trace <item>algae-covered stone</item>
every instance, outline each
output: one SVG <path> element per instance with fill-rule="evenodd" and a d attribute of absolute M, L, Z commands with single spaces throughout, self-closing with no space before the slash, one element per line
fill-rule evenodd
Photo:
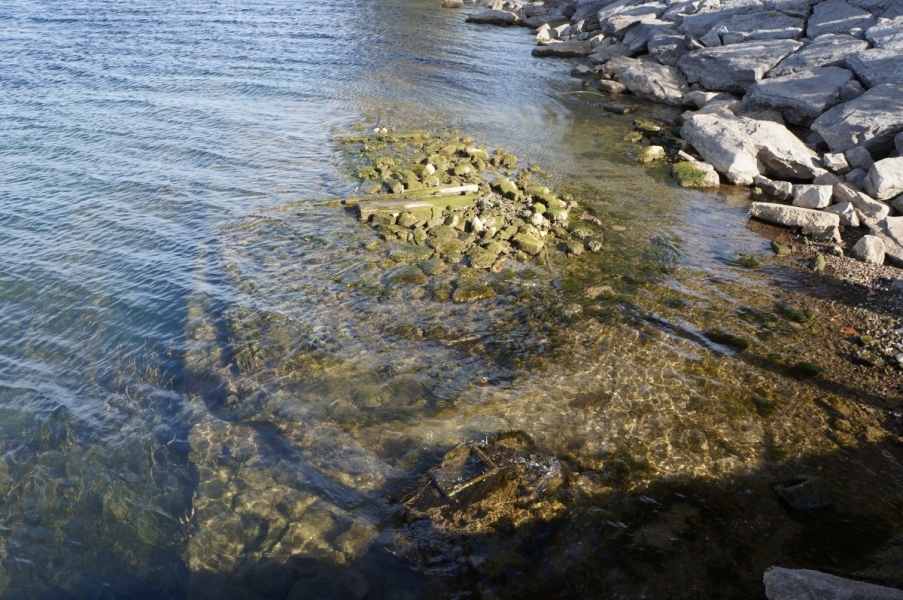
<path fill-rule="evenodd" d="M 704 162 L 695 161 L 693 162 L 681 162 L 675 163 L 672 167 L 672 174 L 678 182 L 681 187 L 688 188 L 699 188 L 718 187 L 720 183 L 719 177 L 713 166 Z"/>
<path fill-rule="evenodd" d="M 432 238 L 442 239 L 449 238 L 457 238 L 459 232 L 452 226 L 443 224 L 439 226 L 429 229 L 427 233 Z"/>
<path fill-rule="evenodd" d="M 396 225 L 396 215 L 388 212 L 379 212 L 371 215 L 370 222 L 374 225 Z"/>
<path fill-rule="evenodd" d="M 550 207 L 545 212 L 545 217 L 551 222 L 556 223 L 563 223 L 567 221 L 569 217 L 569 209 L 566 207 Z"/>
<path fill-rule="evenodd" d="M 475 248 L 469 255 L 470 264 L 473 268 L 484 269 L 488 269 L 495 263 L 497 255 L 490 252 L 482 248 Z"/>
<path fill-rule="evenodd" d="M 530 255 L 536 255 L 541 251 L 544 245 L 543 241 L 536 236 L 526 233 L 520 233 L 514 237 L 513 240 L 517 247 L 517 248 Z"/>
<path fill-rule="evenodd" d="M 792 250 L 790 246 L 779 241 L 776 240 L 771 242 L 771 247 L 774 252 L 777 256 L 788 256 L 791 254 Z"/>
<path fill-rule="evenodd" d="M 572 241 L 567 244 L 567 249 L 569 254 L 577 256 L 584 252 L 584 243 L 577 241 Z"/>
<path fill-rule="evenodd" d="M 446 269 L 445 263 L 438 259 L 434 258 L 430 258 L 418 264 L 419 268 L 428 275 L 436 275 L 442 272 Z"/>
<path fill-rule="evenodd" d="M 399 215 L 397 222 L 398 225 L 402 227 L 410 228 L 417 224 L 420 220 L 419 218 L 410 212 L 406 211 Z"/>
<path fill-rule="evenodd" d="M 495 293 L 491 287 L 486 283 L 478 279 L 472 278 L 465 278 L 457 281 L 451 297 L 454 302 L 462 303 L 475 301 L 494 297 Z"/>
<path fill-rule="evenodd" d="M 411 284 L 422 285 L 428 281 L 427 275 L 419 268 L 415 266 L 407 266 L 396 271 L 389 275 L 387 279 L 390 283 L 401 284 Z"/>
<path fill-rule="evenodd" d="M 437 251 L 441 255 L 448 256 L 454 254 L 461 254 L 466 248 L 466 244 L 457 238 L 443 237 L 445 238 L 433 238 L 428 241 L 429 245 Z"/>

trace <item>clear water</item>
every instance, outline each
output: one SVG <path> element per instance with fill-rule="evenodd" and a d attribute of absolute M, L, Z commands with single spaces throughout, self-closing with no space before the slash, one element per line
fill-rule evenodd
<path fill-rule="evenodd" d="M 526 30 L 467 27 L 460 12 L 439 9 L 432 0 L 116 3 L 11 1 L 0 11 L 0 597 L 80 598 L 165 597 L 420 597 L 531 589 L 528 568 L 519 587 L 460 576 L 451 550 L 436 563 L 411 557 L 424 538 L 392 520 L 398 508 L 389 499 L 409 488 L 454 447 L 512 429 L 525 431 L 550 456 L 568 456 L 586 469 L 574 477 L 576 512 L 604 505 L 608 523 L 626 520 L 643 536 L 644 518 L 615 496 L 650 487 L 652 476 L 619 485 L 595 467 L 618 455 L 653 467 L 656 482 L 742 481 L 767 465 L 775 450 L 828 458 L 837 447 L 818 433 L 828 418 L 812 401 L 825 390 L 789 380 L 761 361 L 743 360 L 699 335 L 714 323 L 754 338 L 758 324 L 736 318 L 738 307 L 766 307 L 797 292 L 770 287 L 782 271 L 750 272 L 729 262 L 737 252 L 762 252 L 766 241 L 743 227 L 744 200 L 682 191 L 667 183 L 664 170 L 633 165 L 621 137 L 629 128 L 629 117 L 602 118 L 591 97 L 572 95 L 567 63 L 533 60 Z M 359 123 L 419 128 L 452 126 L 543 166 L 559 184 L 572 186 L 620 228 L 609 236 L 616 251 L 521 277 L 492 302 L 458 305 L 436 302 L 419 290 L 387 288 L 362 244 L 374 234 L 327 200 L 351 195 L 357 185 L 333 134 Z M 583 596 L 640 593 L 648 560 L 598 527 L 613 578 Z M 804 553 L 743 538 L 751 572 L 778 556 L 806 563 Z M 880 529 L 899 506 L 899 464 L 890 456 L 887 501 L 862 519 Z M 753 341 L 757 356 L 806 352 L 804 341 L 787 325 L 772 342 Z M 789 527 L 768 487 L 741 517 L 775 513 L 763 530 Z M 778 424 L 743 409 L 749 395 L 782 407 Z M 837 493 L 842 511 L 857 506 L 856 481 Z M 660 504 L 693 516 L 668 490 Z M 247 347 L 254 359 L 247 370 L 235 367 Z M 753 573 L 729 584 L 748 592 Z M 573 549 L 589 539 L 578 526 Z"/>

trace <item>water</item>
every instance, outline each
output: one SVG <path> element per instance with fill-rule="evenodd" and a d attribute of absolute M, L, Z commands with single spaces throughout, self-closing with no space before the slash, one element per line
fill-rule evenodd
<path fill-rule="evenodd" d="M 824 567 L 837 553 L 869 554 L 885 540 L 902 495 L 898 458 L 883 458 L 881 476 L 836 466 L 837 441 L 820 433 L 832 416 L 813 402 L 830 393 L 858 407 L 849 389 L 796 382 L 780 373 L 777 364 L 812 352 L 809 333 L 776 315 L 775 303 L 807 301 L 780 268 L 754 273 L 729 262 L 739 253 L 764 251 L 766 240 L 742 227 L 746 198 L 682 192 L 666 183 L 666 171 L 633 165 L 622 138 L 630 118 L 603 118 L 588 97 L 569 94 L 568 64 L 532 59 L 526 30 L 464 27 L 462 14 L 422 0 L 359 2 L 42 3 L 15 0 L 0 7 L 0 489 L 0 597 L 174 597 L 407 597 L 544 592 L 542 586 L 564 581 L 556 593 L 594 597 L 679 596 L 652 576 L 662 563 L 670 577 L 751 595 L 762 567 L 781 561 Z M 377 254 L 360 248 L 374 234 L 328 200 L 348 196 L 358 185 L 333 134 L 358 124 L 459 129 L 544 167 L 559 186 L 571 185 L 620 231 L 608 232 L 613 252 L 515 278 L 495 301 L 463 305 L 435 302 L 427 293 L 384 287 Z M 451 449 L 511 430 L 522 430 L 536 446 L 513 461 L 536 492 L 538 508 L 472 507 L 450 517 L 425 506 L 408 522 L 397 502 Z M 786 455 L 807 458 L 800 468 L 840 469 L 831 517 L 801 517 L 782 510 L 769 488 L 795 473 Z M 753 360 L 710 342 L 701 333 L 717 325 L 753 339 Z M 503 519 L 521 534 L 492 537 L 484 526 Z M 862 508 L 862 485 L 878 487 L 882 502 Z M 712 553 L 707 567 L 674 556 Z M 720 540 L 717 553 L 706 547 L 699 530 Z"/>

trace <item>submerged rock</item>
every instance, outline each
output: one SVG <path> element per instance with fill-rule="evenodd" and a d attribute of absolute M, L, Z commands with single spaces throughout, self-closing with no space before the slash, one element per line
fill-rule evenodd
<path fill-rule="evenodd" d="M 823 507 L 832 504 L 828 496 L 826 483 L 821 478 L 799 475 L 787 485 L 775 485 L 775 490 L 779 497 L 783 500 L 792 508 L 798 510 L 805 510 Z"/>

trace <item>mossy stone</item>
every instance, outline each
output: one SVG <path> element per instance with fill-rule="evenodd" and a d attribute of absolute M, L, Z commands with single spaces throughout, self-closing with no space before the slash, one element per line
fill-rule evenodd
<path fill-rule="evenodd" d="M 512 238 L 517 247 L 524 252 L 530 255 L 536 255 L 541 251 L 544 245 L 542 240 L 528 233 L 521 233 Z"/>
<path fill-rule="evenodd" d="M 389 252 L 388 257 L 396 262 L 414 262 L 428 259 L 434 254 L 434 250 L 428 247 L 412 245 L 401 245 L 392 248 Z"/>
<path fill-rule="evenodd" d="M 428 276 L 419 268 L 415 266 L 407 266 L 396 271 L 388 276 L 388 281 L 395 284 L 407 284 L 422 285 L 428 281 Z"/>
<path fill-rule="evenodd" d="M 488 284 L 478 279 L 472 278 L 461 279 L 456 282 L 455 289 L 452 295 L 452 300 L 459 303 L 470 302 L 494 297 L 495 293 Z"/>

